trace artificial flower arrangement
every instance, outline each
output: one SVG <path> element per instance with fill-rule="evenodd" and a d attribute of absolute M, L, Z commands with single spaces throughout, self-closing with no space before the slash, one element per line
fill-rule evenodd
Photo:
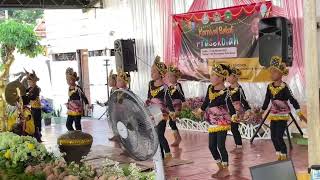
<path fill-rule="evenodd" d="M 145 173 L 140 171 L 140 170 L 135 164 L 121 165 L 117 162 L 112 161 L 107 159 L 101 169 L 96 169 L 84 162 L 77 164 L 73 162 L 69 164 L 66 163 L 62 157 L 58 157 L 48 152 L 44 146 L 36 141 L 34 138 L 26 136 L 19 136 L 9 132 L 0 133 L 0 176 L 2 179 L 15 180 L 78 180 L 114 180 L 118 179 L 129 180 L 151 180 L 156 178 L 154 172 Z"/>
<path fill-rule="evenodd" d="M 179 115 L 179 118 L 186 118 L 195 121 L 201 121 L 204 119 L 200 119 L 195 116 L 192 112 L 194 110 L 200 108 L 205 98 L 203 97 L 197 97 L 193 98 L 189 98 L 185 100 L 187 101 L 185 102 Z M 261 111 L 259 106 L 256 106 L 252 105 L 251 116 L 244 122 L 242 123 L 256 125 L 260 123 L 262 120 Z"/>
<path fill-rule="evenodd" d="M 202 120 L 198 118 L 191 112 L 195 109 L 196 109 L 200 108 L 204 100 L 204 97 L 198 97 L 194 98 L 189 98 L 185 100 L 187 101 L 183 103 L 183 106 L 181 111 L 179 115 L 179 118 L 185 118 L 196 121 L 200 121 Z"/>
<path fill-rule="evenodd" d="M 28 179 L 29 177 L 28 175 L 24 175 L 24 171 L 27 166 L 48 162 L 55 158 L 54 157 L 53 154 L 48 152 L 43 144 L 38 143 L 37 140 L 29 136 L 19 136 L 13 133 L 9 132 L 0 133 L 0 177 L 5 177 L 8 179 Z M 40 173 L 35 175 L 34 177 L 39 177 L 40 179 L 44 175 Z"/>
<path fill-rule="evenodd" d="M 41 101 L 40 99 L 41 103 L 42 111 L 45 113 L 52 113 L 53 111 L 52 103 L 50 103 L 51 100 L 50 99 L 46 99 L 42 97 L 41 96 Z"/>
<path fill-rule="evenodd" d="M 42 119 L 44 120 L 45 124 L 46 125 L 50 125 L 51 123 L 51 119 L 53 114 L 53 110 L 52 103 L 49 102 L 52 102 L 48 99 L 46 99 L 42 97 L 41 98 L 40 102 L 41 100 L 42 114 Z"/>

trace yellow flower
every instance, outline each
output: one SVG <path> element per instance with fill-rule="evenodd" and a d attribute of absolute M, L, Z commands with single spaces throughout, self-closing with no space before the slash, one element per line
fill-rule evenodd
<path fill-rule="evenodd" d="M 4 155 L 5 158 L 10 159 L 11 157 L 11 151 L 9 150 L 8 149 Z"/>
<path fill-rule="evenodd" d="M 29 150 L 31 150 L 35 149 L 35 148 L 34 144 L 30 143 L 27 143 L 27 146 Z"/>

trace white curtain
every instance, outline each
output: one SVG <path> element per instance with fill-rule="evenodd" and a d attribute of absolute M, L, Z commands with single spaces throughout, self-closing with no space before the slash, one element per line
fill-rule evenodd
<path fill-rule="evenodd" d="M 163 55 L 164 41 L 163 32 L 168 32 L 168 28 L 172 28 L 166 26 L 168 23 L 170 14 L 186 13 L 189 9 L 193 2 L 193 0 L 129 0 L 128 5 L 131 10 L 131 14 L 133 27 L 133 33 L 136 40 L 136 52 L 138 64 L 138 73 L 131 73 L 132 78 L 131 89 L 143 99 L 145 99 L 147 95 L 148 82 L 150 81 L 150 71 L 155 55 Z M 208 8 L 212 9 L 232 6 L 232 0 L 208 0 Z M 194 85 L 186 85 L 187 96 L 197 96 L 203 94 L 203 92 L 199 90 L 197 94 L 190 88 Z M 199 86 L 203 89 L 203 85 L 197 85 Z M 200 84 L 196 82 L 192 82 L 191 84 L 195 83 Z"/>

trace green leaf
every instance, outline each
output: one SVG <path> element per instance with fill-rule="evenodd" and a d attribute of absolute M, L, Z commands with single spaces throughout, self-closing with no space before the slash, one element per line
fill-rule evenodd
<path fill-rule="evenodd" d="M 35 33 L 32 26 L 24 23 L 20 23 L 16 21 L 12 20 L 8 20 L 1 23 L 0 24 L 0 43 L 6 52 L 8 50 L 12 50 L 16 49 L 19 53 L 23 54 L 32 58 L 35 57 L 40 54 L 43 53 L 44 48 L 40 45 L 39 40 L 40 40 Z"/>

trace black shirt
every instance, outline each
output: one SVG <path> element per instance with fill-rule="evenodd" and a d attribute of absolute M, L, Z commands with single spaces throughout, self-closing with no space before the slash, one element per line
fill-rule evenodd
<path fill-rule="evenodd" d="M 170 91 L 169 93 L 168 88 L 164 83 L 162 86 L 156 86 L 155 87 L 154 82 L 153 80 L 149 82 L 148 95 L 148 99 L 156 98 L 161 100 L 166 105 L 169 110 L 169 111 L 173 112 L 175 111 L 172 103 L 172 99 L 170 95 Z"/>
<path fill-rule="evenodd" d="M 40 95 L 40 93 L 41 89 L 37 86 L 33 87 L 29 87 L 26 91 L 29 99 L 32 100 L 36 100 Z"/>
<path fill-rule="evenodd" d="M 246 101 L 246 97 L 242 87 L 240 85 L 236 88 L 231 88 L 231 87 L 229 88 L 232 99 L 233 102 L 238 101 L 240 101 L 245 111 L 249 110 L 250 109 L 251 109 L 247 100 Z"/>
<path fill-rule="evenodd" d="M 89 104 L 88 100 L 83 91 L 81 87 L 77 85 L 75 88 L 76 89 L 70 89 L 69 87 L 69 101 L 72 100 L 82 100 L 85 104 Z"/>
<path fill-rule="evenodd" d="M 173 85 L 169 86 L 169 90 L 171 97 L 173 100 L 178 99 L 182 101 L 183 102 L 185 102 L 185 98 L 184 93 L 182 87 L 180 83 L 175 84 L 177 85 Z"/>
<path fill-rule="evenodd" d="M 280 86 L 276 87 L 272 83 L 268 85 L 266 94 L 264 102 L 262 108 L 262 110 L 266 110 L 267 109 L 270 102 L 270 101 L 277 100 L 283 101 L 287 101 L 289 100 L 290 102 L 296 110 L 300 109 L 300 106 L 298 102 L 294 97 L 290 89 L 287 85 L 287 84 L 283 82 L 284 83 Z"/>
<path fill-rule="evenodd" d="M 208 108 L 222 106 L 226 106 L 228 109 L 230 115 L 232 115 L 236 114 L 235 108 L 234 107 L 232 103 L 230 92 L 229 93 L 228 89 L 220 90 L 214 90 L 214 89 L 213 85 L 209 85 L 208 88 L 205 99 L 201 107 L 201 110 L 205 111 L 207 107 Z M 214 94 L 217 96 L 214 98 L 210 97 L 210 94 Z"/>

